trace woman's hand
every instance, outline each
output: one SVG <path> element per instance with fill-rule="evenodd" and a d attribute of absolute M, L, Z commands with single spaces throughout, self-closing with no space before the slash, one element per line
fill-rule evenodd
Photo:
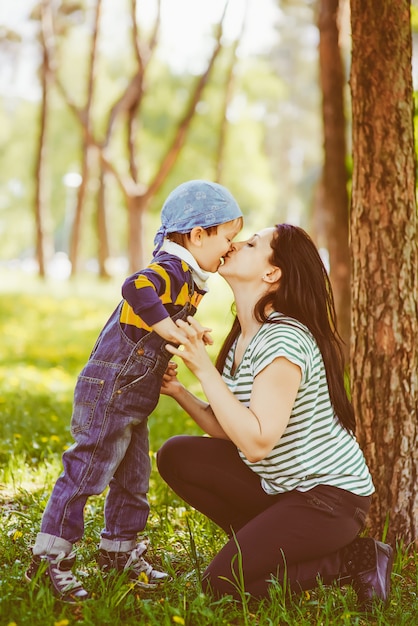
<path fill-rule="evenodd" d="M 189 315 L 186 322 L 181 320 L 175 322 L 186 338 L 178 347 L 168 344 L 165 347 L 167 351 L 176 356 L 180 356 L 188 368 L 200 379 L 203 374 L 207 369 L 214 367 L 210 358 L 204 346 L 212 343 L 212 339 L 209 335 L 210 329 L 204 327 L 196 320 Z"/>
<path fill-rule="evenodd" d="M 177 370 L 178 366 L 174 361 L 170 361 L 164 374 L 160 391 L 162 395 L 163 394 L 175 398 L 183 388 L 183 386 L 180 382 L 177 377 Z"/>
<path fill-rule="evenodd" d="M 219 438 L 229 439 L 215 417 L 211 408 L 208 403 L 190 393 L 184 385 L 180 383 L 177 377 L 177 364 L 172 361 L 170 361 L 164 374 L 161 389 L 161 393 L 173 398 L 196 423 L 205 432 L 209 435 Z M 169 343 L 170 351 L 182 354 L 184 354 Z M 203 345 L 204 336 L 197 340 Z M 216 375 L 218 375 L 217 370 L 212 366 Z M 198 330 L 198 334 L 202 331 Z"/>

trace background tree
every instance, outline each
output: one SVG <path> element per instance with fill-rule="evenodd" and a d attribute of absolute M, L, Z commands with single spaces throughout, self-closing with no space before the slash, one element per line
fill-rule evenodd
<path fill-rule="evenodd" d="M 102 0 L 96 0 L 93 16 L 91 31 L 91 41 L 86 82 L 86 88 L 85 101 L 78 109 L 80 117 L 83 121 L 82 130 L 81 162 L 80 171 L 80 183 L 77 193 L 77 199 L 71 233 L 69 254 L 69 258 L 71 265 L 71 272 L 73 275 L 77 272 L 79 256 L 80 237 L 85 200 L 90 173 L 91 162 L 92 158 L 92 148 L 90 140 L 90 136 L 92 131 L 92 117 L 93 99 L 96 75 L 98 44 L 99 26 L 102 7 Z M 103 242 L 103 244 L 107 249 L 107 239 L 98 239 Z M 104 225 L 101 233 L 102 237 L 106 229 Z M 72 11 L 75 5 L 70 5 Z M 78 6 L 76 10 L 81 10 Z M 102 266 L 102 276 L 104 269 Z"/>
<path fill-rule="evenodd" d="M 145 263 L 144 236 L 144 216 L 152 199 L 164 183 L 174 166 L 185 143 L 187 132 L 192 123 L 204 90 L 213 72 L 215 62 L 222 50 L 223 22 L 229 2 L 225 3 L 224 12 L 216 29 L 215 44 L 205 68 L 192 87 L 182 115 L 170 133 L 171 136 L 150 180 L 146 181 L 139 168 L 141 145 L 138 136 L 138 129 L 141 125 L 142 105 L 145 94 L 145 78 L 151 57 L 156 45 L 160 18 L 160 1 L 154 28 L 148 41 L 140 40 L 137 18 L 137 0 L 130 0 L 131 33 L 135 60 L 133 73 L 125 88 L 110 110 L 106 127 L 105 139 L 101 141 L 91 122 L 91 110 L 97 40 L 101 2 L 97 0 L 92 38 L 90 57 L 90 69 L 88 73 L 86 105 L 79 107 L 57 74 L 56 81 L 65 100 L 71 108 L 82 126 L 84 141 L 82 167 L 82 183 L 79 188 L 75 218 L 72 235 L 71 255 L 72 269 L 76 273 L 82 212 L 88 173 L 88 157 L 91 147 L 95 147 L 100 153 L 101 166 L 114 175 L 124 196 L 128 211 L 128 252 L 130 271 L 134 270 Z M 126 157 L 128 172 L 120 173 L 112 157 L 111 142 L 115 124 L 122 115 L 125 119 Z M 99 197 L 103 225 L 105 193 L 102 188 Z M 100 185 L 105 185 L 106 178 L 101 174 Z"/>
<path fill-rule="evenodd" d="M 351 0 L 352 57 L 351 80 L 353 123 L 353 182 L 351 216 L 353 330 L 351 348 L 351 371 L 353 402 L 359 421 L 359 433 L 374 479 L 377 492 L 371 512 L 370 523 L 373 534 L 381 534 L 388 516 L 389 522 L 389 539 L 402 538 L 408 543 L 418 538 L 418 431 L 417 427 L 418 393 L 418 277 L 417 222 L 411 54 L 410 0 Z"/>
<path fill-rule="evenodd" d="M 35 187 L 34 206 L 36 233 L 36 258 L 38 263 L 40 276 L 45 277 L 47 264 L 52 254 L 50 235 L 49 204 L 45 196 L 47 192 L 46 175 L 47 127 L 49 115 L 50 92 L 52 81 L 52 73 L 50 68 L 49 51 L 51 47 L 53 35 L 52 24 L 52 9 L 48 0 L 42 0 L 39 6 L 39 40 L 42 52 L 42 59 L 39 72 L 41 87 L 41 100 L 39 114 L 39 133 L 34 172 Z"/>
<path fill-rule="evenodd" d="M 351 322 L 350 281 L 350 269 L 348 197 L 348 174 L 346 164 L 346 122 L 344 100 L 344 89 L 346 81 L 339 41 L 339 0 L 320 0 L 318 17 L 319 39 L 319 73 L 322 96 L 322 109 L 324 144 L 324 160 L 322 174 L 317 195 L 318 201 L 313 217 L 315 221 L 314 230 L 317 234 L 317 243 L 329 251 L 330 278 L 333 288 L 340 334 L 345 343 L 345 354 L 347 363 L 349 362 Z"/>
<path fill-rule="evenodd" d="M 217 183 L 222 183 L 222 174 L 224 170 L 224 158 L 228 125 L 228 110 L 233 100 L 235 76 L 234 75 L 235 69 L 238 63 L 237 54 L 238 48 L 243 35 L 246 23 L 246 17 L 248 9 L 248 0 L 245 0 L 244 19 L 243 17 L 240 33 L 231 47 L 230 57 L 225 74 L 225 87 L 223 104 L 221 108 L 220 117 L 219 138 L 216 159 L 216 174 L 215 179 Z"/>
<path fill-rule="evenodd" d="M 316 191 L 321 177 L 323 162 L 322 94 L 318 79 L 319 60 L 318 55 L 319 34 L 317 24 L 318 0 L 276 0 L 279 10 L 276 28 L 277 37 L 269 55 L 271 64 L 282 80 L 284 92 L 268 110 L 265 121 L 268 128 L 267 148 L 275 175 L 278 188 L 278 199 L 275 217 L 276 221 L 287 221 L 299 225 L 315 233 L 315 222 L 312 218 Z"/>

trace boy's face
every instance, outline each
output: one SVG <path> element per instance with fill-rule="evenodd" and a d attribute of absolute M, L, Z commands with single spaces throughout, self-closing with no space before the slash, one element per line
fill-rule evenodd
<path fill-rule="evenodd" d="M 239 218 L 222 224 L 217 227 L 217 233 L 209 235 L 204 229 L 199 229 L 198 238 L 191 237 L 191 243 L 190 250 L 200 267 L 204 270 L 210 272 L 216 272 L 221 264 L 221 260 L 231 249 L 231 243 L 240 231 L 242 227 L 242 222 Z"/>

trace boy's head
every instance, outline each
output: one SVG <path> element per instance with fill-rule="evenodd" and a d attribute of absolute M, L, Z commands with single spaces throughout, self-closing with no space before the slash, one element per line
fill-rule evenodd
<path fill-rule="evenodd" d="M 154 255 L 160 250 L 166 236 L 171 233 L 188 234 L 196 227 L 200 227 L 206 230 L 239 219 L 241 228 L 243 215 L 236 201 L 228 189 L 219 184 L 204 180 L 191 180 L 180 185 L 171 192 L 164 203 L 161 213 L 161 225 L 154 239 L 155 248 Z"/>

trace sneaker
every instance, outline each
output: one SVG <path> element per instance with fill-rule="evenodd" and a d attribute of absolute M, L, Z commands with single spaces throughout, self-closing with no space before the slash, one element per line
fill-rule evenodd
<path fill-rule="evenodd" d="M 64 602 L 73 604 L 88 598 L 88 592 L 85 590 L 80 582 L 72 572 L 76 557 L 74 553 L 67 555 L 62 551 L 58 556 L 52 556 L 46 555 L 38 556 L 34 555 L 31 564 L 25 573 L 25 577 L 28 582 L 32 581 L 39 575 L 45 575 L 50 581 L 54 595 Z"/>
<path fill-rule="evenodd" d="M 146 542 L 142 540 L 133 550 L 126 552 L 111 552 L 101 549 L 98 556 L 97 561 L 99 566 L 104 572 L 108 572 L 114 569 L 120 572 L 125 571 L 129 571 L 129 578 L 134 581 L 139 586 L 146 589 L 152 589 L 169 580 L 170 576 L 165 572 L 156 570 L 143 558 L 148 546 Z"/>

